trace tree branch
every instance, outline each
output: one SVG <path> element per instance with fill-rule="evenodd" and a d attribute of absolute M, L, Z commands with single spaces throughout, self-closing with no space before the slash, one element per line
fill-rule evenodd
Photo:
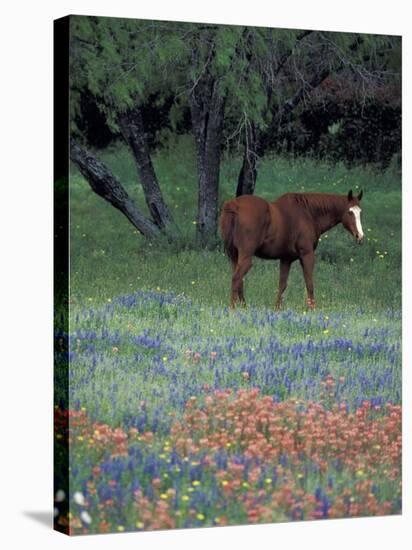
<path fill-rule="evenodd" d="M 274 131 L 281 123 L 287 115 L 288 115 L 297 107 L 304 97 L 308 90 L 312 90 L 318 87 L 332 72 L 337 73 L 344 69 L 346 65 L 345 60 L 341 60 L 340 64 L 334 68 L 330 66 L 324 68 L 315 74 L 309 82 L 305 82 L 295 93 L 292 97 L 287 100 L 282 104 L 277 113 L 273 118 L 270 125 L 270 131 Z M 350 46 L 351 51 L 356 51 L 362 43 L 363 41 L 362 37 L 357 37 L 355 41 Z"/>
<path fill-rule="evenodd" d="M 70 143 L 70 158 L 76 164 L 93 191 L 123 213 L 132 224 L 135 227 L 146 237 L 153 238 L 160 234 L 158 227 L 150 220 L 144 216 L 118 180 L 104 164 L 87 151 L 78 145 L 72 137 Z"/>

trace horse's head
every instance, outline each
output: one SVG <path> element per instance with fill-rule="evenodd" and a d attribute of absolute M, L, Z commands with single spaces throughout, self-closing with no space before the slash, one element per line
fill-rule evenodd
<path fill-rule="evenodd" d="M 351 189 L 347 196 L 347 205 L 345 209 L 344 213 L 342 217 L 342 223 L 345 228 L 352 234 L 359 243 L 363 240 L 364 234 L 362 229 L 361 218 L 361 211 L 360 203 L 363 194 L 362 189 L 358 195 L 359 196 L 354 196 Z"/>

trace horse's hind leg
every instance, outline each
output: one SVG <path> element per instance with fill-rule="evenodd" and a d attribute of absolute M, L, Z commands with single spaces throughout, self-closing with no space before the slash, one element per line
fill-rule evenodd
<path fill-rule="evenodd" d="M 234 308 L 239 297 L 240 300 L 239 292 L 234 288 L 234 284 L 233 282 L 235 274 L 237 267 L 237 261 L 231 261 L 232 269 L 232 275 L 231 292 L 230 307 Z"/>
<path fill-rule="evenodd" d="M 246 274 L 252 266 L 252 257 L 239 255 L 236 267 L 234 268 L 232 280 L 231 307 L 234 307 L 238 298 L 243 305 L 247 305 L 246 304 L 243 292 L 243 279 Z"/>
<path fill-rule="evenodd" d="M 246 303 L 244 295 L 243 279 L 240 284 L 238 293 L 239 301 L 242 304 L 240 305 L 246 306 Z"/>
<path fill-rule="evenodd" d="M 241 280 L 238 287 L 238 294 L 237 292 L 238 299 L 241 304 L 242 305 L 246 305 L 245 299 L 244 296 L 244 290 L 243 279 L 241 279 Z M 237 265 L 236 264 L 233 268 L 233 274 L 234 274 L 237 267 Z"/>
<path fill-rule="evenodd" d="M 310 309 L 314 309 L 315 307 L 314 291 L 313 278 L 313 272 L 315 260 L 315 256 L 314 252 L 309 252 L 301 257 L 300 260 L 307 290 L 307 302 Z"/>
<path fill-rule="evenodd" d="M 279 310 L 281 305 L 282 296 L 287 286 L 287 282 L 291 264 L 291 262 L 287 260 L 280 260 L 280 267 L 279 288 L 278 293 L 275 304 L 275 309 Z"/>

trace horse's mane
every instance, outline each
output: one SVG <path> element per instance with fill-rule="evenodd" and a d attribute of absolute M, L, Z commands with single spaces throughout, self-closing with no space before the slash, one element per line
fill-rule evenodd
<path fill-rule="evenodd" d="M 290 193 L 289 195 L 295 203 L 304 208 L 311 213 L 317 215 L 327 214 L 331 212 L 341 210 L 342 207 L 343 197 L 339 195 L 323 193 Z"/>

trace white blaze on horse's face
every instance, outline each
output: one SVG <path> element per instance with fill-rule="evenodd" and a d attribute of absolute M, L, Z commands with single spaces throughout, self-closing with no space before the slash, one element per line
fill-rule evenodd
<path fill-rule="evenodd" d="M 361 208 L 358 206 L 354 206 L 348 209 L 350 210 L 348 211 L 352 212 L 355 218 L 355 221 L 357 233 L 356 237 L 359 242 L 363 239 L 364 235 L 361 222 Z"/>

